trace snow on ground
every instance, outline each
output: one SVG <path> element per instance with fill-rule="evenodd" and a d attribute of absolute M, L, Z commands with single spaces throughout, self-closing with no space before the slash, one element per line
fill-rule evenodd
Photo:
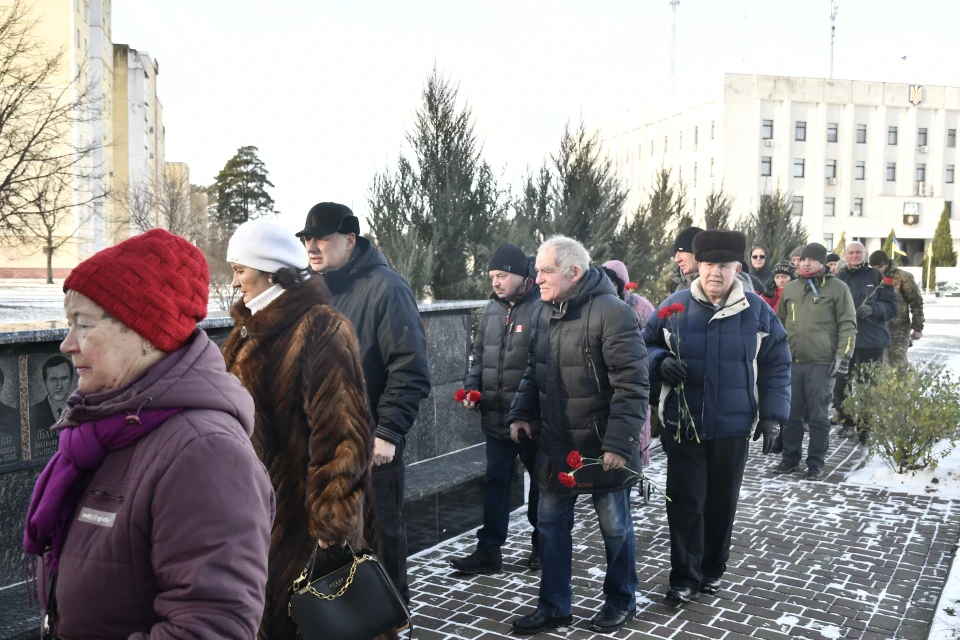
<path fill-rule="evenodd" d="M 872 487 L 886 488 L 895 492 L 913 495 L 928 495 L 950 500 L 960 501 L 960 447 L 956 447 L 941 461 L 935 471 L 926 470 L 904 474 L 898 474 L 876 456 L 867 460 L 864 466 L 847 477 L 846 483 Z M 936 450 L 942 451 L 949 447 L 941 444 Z"/>

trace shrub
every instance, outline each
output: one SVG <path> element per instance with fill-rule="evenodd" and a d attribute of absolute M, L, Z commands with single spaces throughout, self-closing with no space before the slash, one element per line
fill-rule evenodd
<path fill-rule="evenodd" d="M 933 470 L 957 443 L 960 420 L 960 391 L 956 377 L 945 370 L 929 367 L 919 369 L 913 365 L 904 370 L 880 364 L 866 364 L 859 367 L 858 375 L 850 377 L 850 387 L 843 405 L 844 411 L 856 420 L 861 428 L 869 432 L 870 453 L 877 455 L 896 473 L 926 469 Z M 937 450 L 937 444 L 947 441 L 950 446 Z"/>

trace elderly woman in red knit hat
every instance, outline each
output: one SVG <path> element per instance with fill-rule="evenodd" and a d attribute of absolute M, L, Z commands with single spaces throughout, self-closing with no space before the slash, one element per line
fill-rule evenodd
<path fill-rule="evenodd" d="M 94 255 L 74 269 L 63 285 L 69 331 L 60 348 L 76 366 L 79 385 L 54 429 L 59 430 L 59 449 L 38 478 L 27 516 L 24 543 L 26 554 L 42 556 L 41 583 L 44 625 L 50 638 L 224 638 L 248 640 L 255 637 L 263 611 L 274 493 L 249 439 L 253 429 L 253 401 L 227 370 L 217 346 L 195 325 L 206 316 L 209 274 L 203 254 L 187 241 L 162 230 L 152 230 Z"/>
<path fill-rule="evenodd" d="M 278 498 L 270 549 L 266 604 L 259 638 L 293 640 L 298 633 L 288 611 L 289 591 L 318 545 L 317 567 L 338 562 L 344 555 L 343 543 L 348 542 L 356 549 L 378 547 L 371 474 L 375 430 L 368 407 L 357 341 L 352 324 L 330 304 L 331 296 L 321 277 L 308 275 L 308 252 L 292 233 L 277 224 L 251 220 L 237 228 L 228 245 L 227 258 L 234 271 L 233 285 L 242 295 L 231 312 L 236 326 L 222 348 L 228 368 L 253 395 L 256 411 L 253 444 L 267 468 Z M 382 637 L 396 638 L 395 632 Z"/>

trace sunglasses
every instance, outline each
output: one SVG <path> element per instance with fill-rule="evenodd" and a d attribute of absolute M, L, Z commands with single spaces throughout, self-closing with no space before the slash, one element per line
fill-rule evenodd
<path fill-rule="evenodd" d="M 752 255 L 751 257 L 754 259 L 765 259 L 766 257 L 767 256 L 760 254 L 762 255 Z"/>

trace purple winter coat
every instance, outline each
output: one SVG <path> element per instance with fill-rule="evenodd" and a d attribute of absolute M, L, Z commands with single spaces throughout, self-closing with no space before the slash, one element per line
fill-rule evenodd
<path fill-rule="evenodd" d="M 625 301 L 633 308 L 638 318 L 639 325 L 642 329 L 651 315 L 656 311 L 653 304 L 645 298 L 625 290 L 624 297 Z M 645 421 L 638 440 L 638 444 L 641 454 L 641 466 L 647 466 L 650 461 L 650 454 L 649 450 L 651 437 L 650 407 L 648 405 Z M 618 260 L 609 260 L 603 264 L 603 267 L 613 270 L 624 283 L 630 283 L 628 271 L 624 263 Z"/>
<path fill-rule="evenodd" d="M 64 640 L 112 638 L 136 640 L 187 639 L 255 639 L 264 608 L 268 553 L 275 502 L 272 485 L 251 444 L 254 409 L 252 398 L 226 369 L 221 352 L 205 333 L 198 330 L 186 347 L 164 358 L 127 387 L 111 392 L 72 397 L 62 423 L 67 426 L 120 413 L 135 413 L 150 397 L 149 409 L 183 409 L 138 441 L 122 449 L 108 453 L 102 465 L 92 475 L 69 527 L 60 561 L 56 594 L 58 614 L 51 635 Z"/>

